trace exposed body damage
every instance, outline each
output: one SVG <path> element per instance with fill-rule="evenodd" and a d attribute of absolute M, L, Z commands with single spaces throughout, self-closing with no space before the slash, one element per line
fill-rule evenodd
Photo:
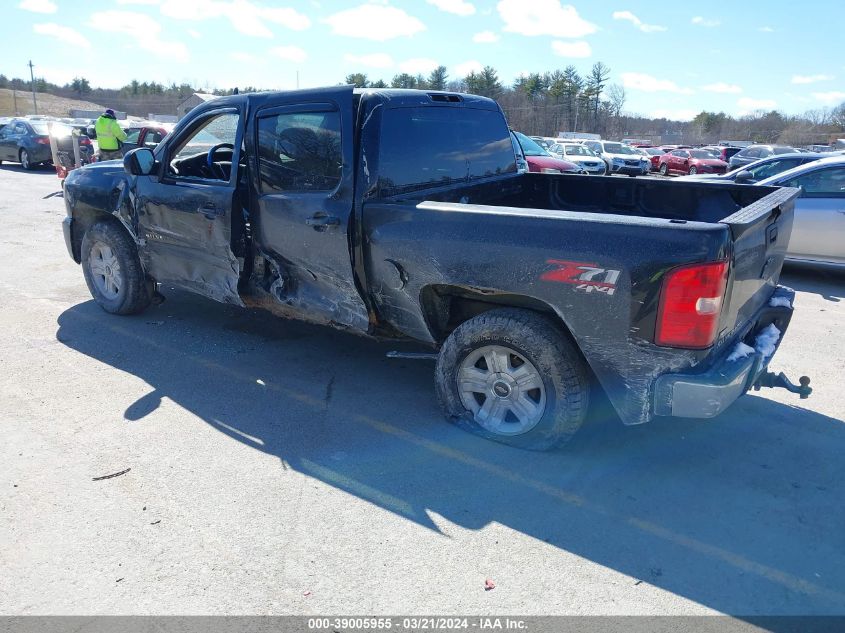
<path fill-rule="evenodd" d="M 263 308 L 280 315 L 339 327 L 366 335 L 415 340 L 439 349 L 463 322 L 505 307 L 541 315 L 553 321 L 602 387 L 625 424 L 640 424 L 658 415 L 697 415 L 672 394 L 693 402 L 697 380 L 714 370 L 718 379 L 749 389 L 763 364 L 722 367 L 731 349 L 774 322 L 783 333 L 793 310 L 788 296 L 771 306 L 791 227 L 794 190 L 649 180 L 516 173 L 507 126 L 497 104 L 484 98 L 412 91 L 358 91 L 342 88 L 236 96 L 201 105 L 156 149 L 149 173 L 132 164 L 105 163 L 75 171 L 66 181 L 66 233 L 73 258 L 80 262 L 80 243 L 85 230 L 105 214 L 115 217 L 135 241 L 145 274 L 155 282 L 178 285 L 223 302 Z M 670 272 L 702 262 L 715 263 L 724 273 L 722 296 L 705 297 L 702 310 L 718 309 L 713 338 L 705 345 L 657 344 L 666 283 Z M 183 158 L 180 148 L 196 126 L 228 116 L 238 121 L 228 140 Z M 454 119 L 478 138 L 430 138 Z M 417 148 L 437 158 L 415 164 Z M 704 417 L 722 409 L 705 403 Z"/>

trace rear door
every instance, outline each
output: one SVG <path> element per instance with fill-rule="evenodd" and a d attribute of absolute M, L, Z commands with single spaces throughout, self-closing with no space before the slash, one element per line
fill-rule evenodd
<path fill-rule="evenodd" d="M 357 288 L 352 266 L 351 246 L 349 238 L 352 210 L 354 173 L 353 90 L 351 85 L 317 91 L 309 91 L 307 98 L 293 93 L 280 98 L 274 97 L 271 105 L 259 108 L 251 122 L 247 146 L 256 159 L 251 208 L 259 212 L 254 239 L 259 251 L 275 263 L 280 280 L 271 286 L 275 298 L 287 306 L 314 319 L 340 324 L 365 332 L 369 326 L 368 312 Z"/>
<path fill-rule="evenodd" d="M 792 178 L 781 183 L 785 186 L 801 188 L 801 196 L 796 202 L 794 224 L 788 250 L 788 256 L 803 259 L 828 261 L 835 263 L 845 263 L 845 166 L 839 165 L 819 168 L 797 177 Z"/>

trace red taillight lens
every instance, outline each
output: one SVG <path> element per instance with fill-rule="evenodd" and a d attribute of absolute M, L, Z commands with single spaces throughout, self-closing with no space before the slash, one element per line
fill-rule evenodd
<path fill-rule="evenodd" d="M 92 144 L 89 138 L 85 137 L 79 139 L 79 144 L 82 145 L 90 145 Z"/>
<path fill-rule="evenodd" d="M 34 141 L 39 144 L 45 145 L 49 145 L 50 143 L 49 137 L 45 136 L 39 136 L 34 138 Z"/>
<path fill-rule="evenodd" d="M 702 349 L 711 346 L 715 340 L 727 280 L 728 262 L 714 262 L 679 267 L 669 271 L 664 278 L 662 292 L 658 312 L 655 340 L 656 345 L 694 349 Z"/>

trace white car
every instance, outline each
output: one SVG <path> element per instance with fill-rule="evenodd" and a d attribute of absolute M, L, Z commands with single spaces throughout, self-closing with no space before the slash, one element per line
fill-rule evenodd
<path fill-rule="evenodd" d="M 577 143 L 565 142 L 559 142 L 552 145 L 548 151 L 553 155 L 561 159 L 566 160 L 580 165 L 589 175 L 604 175 L 606 171 L 606 166 L 604 160 L 584 145 Z"/>
<path fill-rule="evenodd" d="M 584 141 L 583 144 L 603 159 L 607 168 L 606 174 L 625 174 L 632 177 L 649 172 L 650 166 L 650 160 L 632 148 L 619 142 L 601 140 L 599 141 Z"/>

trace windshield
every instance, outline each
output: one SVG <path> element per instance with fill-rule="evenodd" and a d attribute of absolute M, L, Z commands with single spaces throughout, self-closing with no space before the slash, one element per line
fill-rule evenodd
<path fill-rule="evenodd" d="M 586 156 L 591 157 L 596 155 L 586 147 L 582 145 L 572 144 L 568 144 L 566 145 L 558 145 L 559 148 L 562 148 L 563 153 L 567 155 L 576 156 Z"/>
<path fill-rule="evenodd" d="M 517 138 L 523 150 L 523 153 L 527 156 L 549 156 L 548 152 L 536 142 L 534 140 L 519 132 L 512 132 Z"/>
<path fill-rule="evenodd" d="M 712 159 L 714 155 L 705 150 L 689 150 L 690 154 L 692 158 L 705 159 Z"/>
<path fill-rule="evenodd" d="M 774 154 L 781 154 L 794 153 L 797 151 L 795 148 L 789 147 L 773 147 L 773 150 Z"/>

